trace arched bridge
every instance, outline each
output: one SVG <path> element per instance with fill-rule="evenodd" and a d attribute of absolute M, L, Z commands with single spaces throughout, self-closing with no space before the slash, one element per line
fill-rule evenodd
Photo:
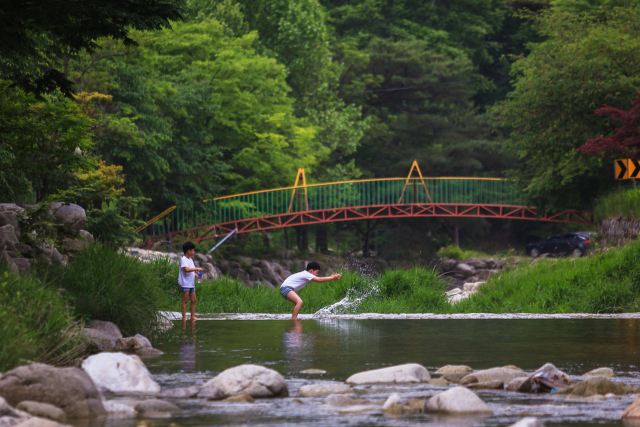
<path fill-rule="evenodd" d="M 294 186 L 221 197 L 204 201 L 200 209 L 172 207 L 151 220 L 135 231 L 142 232 L 147 243 L 158 238 L 165 240 L 180 236 L 198 242 L 227 235 L 235 230 L 242 233 L 303 225 L 355 220 L 386 218 L 445 217 L 471 217 L 531 220 L 594 225 L 593 213 L 569 210 L 552 214 L 538 212 L 535 207 L 526 206 L 519 184 L 515 180 L 487 178 L 460 178 L 456 177 L 436 178 L 423 177 L 415 161 L 408 177 L 362 180 L 315 184 L 307 184 L 303 169 L 299 170 Z"/>

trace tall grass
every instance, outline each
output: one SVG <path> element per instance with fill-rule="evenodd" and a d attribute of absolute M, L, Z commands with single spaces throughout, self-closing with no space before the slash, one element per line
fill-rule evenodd
<path fill-rule="evenodd" d="M 40 281 L 31 276 L 20 276 L 0 270 L 0 373 L 27 361 L 36 361 L 44 363 L 65 364 L 81 355 L 84 351 L 85 346 L 80 339 L 81 323 L 74 319 L 73 315 L 62 296 L 56 290 L 45 287 Z"/>
<path fill-rule="evenodd" d="M 548 259 L 526 264 L 491 279 L 481 288 L 478 294 L 454 306 L 452 311 L 462 313 L 477 312 L 500 313 L 607 313 L 640 311 L 640 241 L 636 241 L 622 248 L 581 258 Z"/>
<path fill-rule="evenodd" d="M 38 272 L 39 276 L 46 278 L 45 282 L 48 287 L 61 290 L 64 297 L 68 299 L 77 317 L 86 320 L 98 319 L 115 323 L 125 335 L 142 334 L 150 334 L 158 328 L 158 311 L 169 307 L 172 296 L 177 295 L 177 267 L 162 259 L 147 264 L 105 245 L 93 245 L 80 252 L 68 266 L 52 266 Z"/>
<path fill-rule="evenodd" d="M 622 215 L 624 219 L 631 220 L 640 220 L 640 189 L 632 189 L 624 191 L 612 193 L 598 201 L 598 202 L 594 209 L 594 212 L 596 220 L 600 221 L 604 219 L 616 217 Z"/>

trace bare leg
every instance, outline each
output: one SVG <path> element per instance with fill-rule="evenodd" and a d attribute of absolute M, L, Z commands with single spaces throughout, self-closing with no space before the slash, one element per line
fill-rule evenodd
<path fill-rule="evenodd" d="M 191 304 L 190 302 L 191 319 L 192 323 L 196 320 L 198 320 L 195 316 L 196 299 L 196 295 L 195 291 L 191 293 L 190 294 L 190 298 Z"/>
<path fill-rule="evenodd" d="M 302 308 L 303 302 L 299 296 L 293 291 L 291 291 L 287 294 L 286 299 L 295 304 L 293 310 L 292 315 L 292 319 L 297 321 L 297 317 L 300 310 Z"/>
<path fill-rule="evenodd" d="M 182 320 L 184 324 L 186 321 L 186 310 L 187 302 L 189 297 L 189 293 L 188 291 L 186 292 L 182 292 L 182 302 L 181 306 L 182 312 Z"/>

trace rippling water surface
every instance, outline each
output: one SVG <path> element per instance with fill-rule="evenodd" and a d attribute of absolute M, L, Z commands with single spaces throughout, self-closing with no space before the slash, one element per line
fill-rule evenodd
<path fill-rule="evenodd" d="M 480 391 L 476 392 L 495 413 L 491 417 L 445 417 L 426 414 L 398 417 L 385 415 L 379 410 L 356 414 L 340 412 L 341 408 L 321 404 L 324 398 L 302 398 L 302 403 L 294 401 L 301 385 L 330 380 L 343 381 L 354 372 L 413 362 L 423 364 L 433 376 L 436 369 L 447 364 L 466 364 L 475 370 L 512 364 L 531 372 L 549 361 L 570 375 L 578 376 L 598 367 L 611 367 L 618 376 L 615 380 L 638 387 L 640 383 L 640 319 L 548 319 L 544 320 L 303 320 L 297 323 L 279 320 L 249 320 L 199 321 L 194 331 L 177 327 L 158 347 L 165 355 L 145 361 L 151 372 L 164 389 L 204 383 L 224 369 L 245 363 L 259 364 L 280 372 L 288 381 L 290 398 L 262 399 L 252 404 L 225 404 L 197 399 L 175 401 L 184 411 L 170 419 L 156 420 L 159 427 L 175 422 L 183 426 L 210 425 L 257 426 L 390 426 L 441 425 L 506 426 L 525 416 L 537 416 L 547 425 L 620 425 L 621 412 L 635 399 L 631 396 L 592 403 L 553 395 L 531 395 L 502 391 Z M 405 398 L 427 399 L 447 388 L 419 385 L 355 387 L 357 397 L 381 403 L 395 391 Z M 302 375 L 300 371 L 311 368 L 326 370 L 326 374 L 319 376 Z M 135 419 L 109 420 L 108 425 L 135 425 Z"/>

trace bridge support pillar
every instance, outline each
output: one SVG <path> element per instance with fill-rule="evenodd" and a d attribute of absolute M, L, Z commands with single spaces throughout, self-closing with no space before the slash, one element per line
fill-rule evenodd
<path fill-rule="evenodd" d="M 328 251 L 327 224 L 320 224 L 316 226 L 316 251 L 320 253 L 327 253 Z"/>

